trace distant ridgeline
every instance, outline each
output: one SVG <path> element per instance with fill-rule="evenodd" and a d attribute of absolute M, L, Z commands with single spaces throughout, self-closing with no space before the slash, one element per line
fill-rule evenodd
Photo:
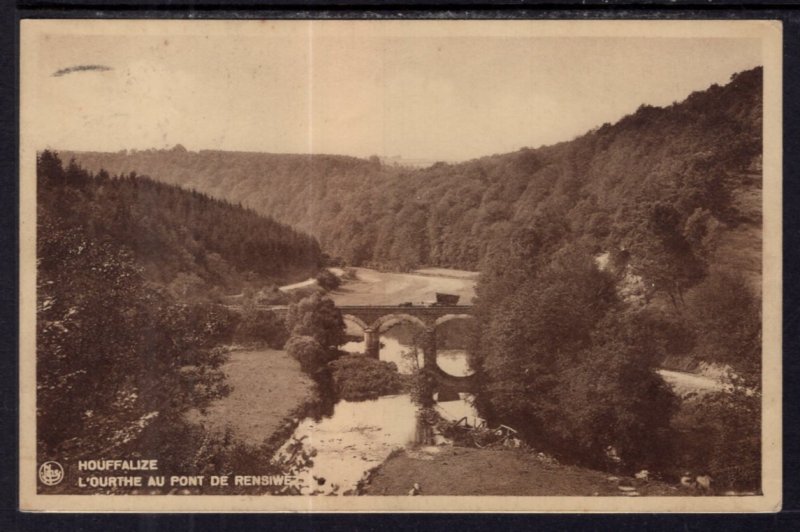
<path fill-rule="evenodd" d="M 128 253 L 142 270 L 146 281 L 164 286 L 180 300 L 206 299 L 250 286 L 255 288 L 306 278 L 318 269 L 322 262 L 319 244 L 314 238 L 240 206 L 211 198 L 204 194 L 161 183 L 130 173 L 114 177 L 103 171 L 93 174 L 74 163 L 62 164 L 63 156 L 45 150 L 37 158 L 39 234 L 46 242 L 54 235 L 69 233 L 93 246 L 98 245 L 110 246 Z M 58 260 L 66 257 L 43 257 L 43 260 Z M 67 251 L 79 254 L 80 250 Z"/>
<path fill-rule="evenodd" d="M 615 124 L 605 124 L 572 141 L 454 164 L 438 163 L 424 169 L 382 164 L 378 157 L 366 159 L 326 155 L 291 155 L 211 151 L 190 152 L 179 146 L 172 149 L 107 153 L 62 153 L 66 161 L 72 156 L 90 170 L 126 174 L 132 171 L 251 208 L 316 236 L 326 252 L 356 265 L 376 264 L 402 269 L 424 264 L 478 270 L 494 243 L 506 241 L 518 230 L 536 227 L 543 218 L 565 222 L 564 241 L 588 236 L 599 251 L 630 248 L 631 230 L 642 218 L 642 206 L 660 201 L 674 211 L 672 223 L 704 235 L 714 234 L 714 246 L 702 250 L 708 262 L 726 262 L 753 276 L 760 276 L 760 198 L 761 176 L 762 68 L 733 75 L 730 83 L 691 94 L 685 101 L 663 108 L 644 105 Z"/>

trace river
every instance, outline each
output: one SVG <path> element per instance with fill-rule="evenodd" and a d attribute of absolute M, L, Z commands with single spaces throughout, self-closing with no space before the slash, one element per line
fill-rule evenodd
<path fill-rule="evenodd" d="M 300 421 L 292 436 L 277 452 L 276 458 L 285 463 L 290 462 L 303 494 L 342 494 L 352 491 L 368 471 L 384 462 L 394 450 L 429 443 L 420 441 L 422 421 L 418 419 L 418 408 L 407 394 L 380 397 L 372 401 L 353 402 L 341 400 L 334 407 L 332 415 L 316 420 L 310 417 Z M 459 295 L 462 303 L 469 303 L 474 296 L 476 272 L 429 270 L 416 273 L 388 273 L 360 268 L 356 270 L 357 279 L 348 282 L 330 295 L 338 305 L 388 305 L 412 302 L 416 304 L 434 301 L 436 291 Z M 401 374 L 409 374 L 424 361 L 420 349 L 415 363 L 413 354 L 415 350 L 415 330 L 414 325 L 399 323 L 381 335 L 380 359 L 395 364 Z M 464 346 L 458 342 L 462 325 L 456 320 L 443 325 L 439 340 L 437 362 L 444 371 L 455 376 L 465 376 L 471 374 Z M 461 393 L 458 400 L 437 403 L 435 408 L 445 419 L 458 420 L 466 416 L 471 425 L 480 421 L 471 403 L 472 396 Z M 354 324 L 346 322 L 348 335 L 354 339 L 341 347 L 345 352 L 364 353 L 363 332 Z M 435 452 L 436 446 L 426 445 L 427 452 Z M 442 443 L 444 439 L 435 436 L 434 443 Z"/>
<path fill-rule="evenodd" d="M 335 405 L 332 415 L 318 420 L 307 418 L 300 422 L 289 441 L 278 452 L 278 459 L 285 462 L 292 454 L 294 464 L 300 464 L 293 473 L 299 480 L 301 494 L 341 494 L 352 491 L 367 472 L 385 461 L 394 450 L 424 444 L 420 439 L 422 421 L 418 419 L 418 408 L 407 394 L 380 397 L 372 401 L 353 402 L 342 400 Z M 413 327 L 399 323 L 381 336 L 380 360 L 396 363 L 399 373 L 410 374 L 415 367 L 413 356 Z M 471 403 L 472 395 L 461 393 L 458 400 L 437 403 L 435 408 L 444 419 L 457 420 L 466 417 L 471 425 L 481 421 Z M 440 349 L 437 360 L 441 368 L 452 375 L 462 376 L 471 374 L 464 349 Z M 363 353 L 365 343 L 361 340 L 348 342 L 342 348 L 347 352 Z M 360 332 L 350 324 L 347 332 L 354 335 Z M 427 452 L 435 452 L 436 446 L 426 446 Z M 423 364 L 421 351 L 416 364 Z M 435 437 L 435 443 L 442 443 L 444 439 Z"/>
<path fill-rule="evenodd" d="M 394 450 L 425 444 L 420 441 L 420 421 L 417 407 L 407 394 L 380 397 L 372 401 L 352 402 L 341 400 L 334 407 L 332 415 L 317 420 L 309 418 L 300 421 L 292 436 L 277 452 L 276 458 L 292 467 L 303 494 L 351 494 L 365 474 L 383 462 Z M 469 303 L 474 295 L 475 272 L 455 271 L 451 274 L 441 269 L 408 274 L 388 273 L 359 268 L 356 280 L 348 281 L 331 295 L 338 305 L 386 305 L 406 302 L 425 303 L 434 301 L 436 291 L 458 294 L 462 303 Z M 409 374 L 424 361 L 419 348 L 416 363 L 414 357 L 416 338 L 414 325 L 399 323 L 381 335 L 380 359 L 395 364 L 401 374 Z M 472 374 L 464 346 L 460 342 L 466 322 L 454 320 L 437 328 L 437 362 L 444 371 L 456 377 Z M 681 397 L 691 392 L 700 393 L 721 389 L 718 381 L 697 375 L 659 369 L 659 373 Z M 437 403 L 435 408 L 445 419 L 456 420 L 466 417 L 470 424 L 478 424 L 480 420 L 471 402 L 473 396 L 461 393 L 458 400 Z M 351 353 L 364 353 L 363 333 L 356 325 L 347 322 L 347 333 L 353 339 L 341 348 Z M 426 452 L 436 452 L 437 447 L 427 445 Z M 439 436 L 434 443 L 443 443 Z"/>

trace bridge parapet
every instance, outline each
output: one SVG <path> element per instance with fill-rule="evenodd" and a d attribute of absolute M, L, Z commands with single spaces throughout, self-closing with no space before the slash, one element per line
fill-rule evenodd
<path fill-rule="evenodd" d="M 343 305 L 337 307 L 345 318 L 355 323 L 364 330 L 371 329 L 377 332 L 382 332 L 392 325 L 402 321 L 414 323 L 424 328 L 435 327 L 453 319 L 467 319 L 472 317 L 473 305 L 427 306 L 379 305 Z M 285 316 L 289 306 L 266 306 L 262 309 L 271 311 L 281 316 Z"/>
<path fill-rule="evenodd" d="M 411 322 L 424 327 L 434 327 L 452 318 L 471 318 L 473 306 L 469 305 L 437 306 L 402 306 L 398 305 L 372 306 L 364 306 L 338 306 L 342 314 L 356 319 L 354 321 L 369 328 L 380 332 L 389 326 L 401 321 Z"/>

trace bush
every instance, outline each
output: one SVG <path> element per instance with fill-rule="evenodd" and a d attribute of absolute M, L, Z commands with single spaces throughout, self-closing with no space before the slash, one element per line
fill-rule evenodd
<path fill-rule="evenodd" d="M 433 395 L 436 389 L 438 383 L 435 376 L 431 371 L 424 368 L 417 368 L 410 377 L 410 394 L 413 402 L 418 405 L 424 407 L 430 407 L 434 405 Z"/>
<path fill-rule="evenodd" d="M 672 458 L 670 422 L 678 400 L 646 359 L 646 355 L 617 339 L 597 345 L 587 350 L 583 359 L 560 375 L 557 397 L 557 409 L 551 413 L 547 431 L 556 438 L 554 447 L 582 462 L 598 467 L 607 466 L 605 450 L 610 446 L 614 448 L 623 461 L 622 466 L 628 470 L 640 469 L 661 470 Z"/>
<path fill-rule="evenodd" d="M 255 299 L 256 304 L 261 305 L 285 305 L 290 302 L 290 298 L 288 294 L 280 290 L 276 285 L 273 285 L 268 288 L 264 288 L 256 294 Z"/>
<path fill-rule="evenodd" d="M 324 370 L 326 365 L 330 358 L 329 351 L 325 349 L 311 336 L 292 336 L 286 343 L 284 349 L 294 358 L 299 362 L 303 371 L 312 375 Z"/>
<path fill-rule="evenodd" d="M 284 322 L 272 311 L 257 309 L 246 309 L 242 318 L 236 330 L 235 340 L 240 343 L 263 343 L 274 349 L 281 349 L 285 344 L 289 336 Z"/>
<path fill-rule="evenodd" d="M 167 423 L 154 424 L 146 428 L 141 440 L 129 450 L 142 456 L 157 458 L 160 470 L 188 475 L 213 475 L 236 474 L 260 475 L 288 473 L 280 465 L 273 462 L 274 449 L 268 445 L 255 446 L 245 444 L 235 439 L 229 429 L 222 434 L 210 433 L 201 425 L 192 424 L 181 418 L 176 418 Z M 206 483 L 203 487 L 188 488 L 191 494 L 207 493 L 216 494 L 252 494 L 275 493 L 274 488 L 266 486 L 238 487 L 213 487 Z M 121 488 L 120 492 L 130 491 L 130 488 Z M 167 485 L 165 491 L 172 489 Z"/>
<path fill-rule="evenodd" d="M 703 360 L 731 365 L 738 373 L 752 377 L 756 381 L 760 379 L 761 341 L 761 302 L 744 277 L 736 272 L 713 270 L 704 281 L 691 291 L 687 298 L 688 313 L 695 328 L 697 337 L 696 356 Z"/>
<path fill-rule="evenodd" d="M 761 394 L 755 390 L 736 385 L 732 390 L 696 396 L 687 400 L 675 421 L 675 427 L 683 434 L 678 445 L 680 452 L 677 462 L 683 469 L 711 476 L 717 489 L 748 490 L 759 490 L 761 475 L 761 449 L 760 418 Z"/>
<path fill-rule="evenodd" d="M 359 401 L 378 398 L 379 396 L 399 393 L 401 389 L 401 381 L 395 364 L 378 360 L 361 355 L 346 355 L 334 361 L 329 364 L 333 377 L 335 389 L 340 398 L 351 401 Z"/>
<path fill-rule="evenodd" d="M 327 291 L 333 290 L 339 287 L 341 283 L 340 278 L 326 269 L 322 269 L 316 277 L 316 280 L 319 285 Z"/>
<path fill-rule="evenodd" d="M 336 307 L 333 301 L 318 294 L 313 294 L 295 304 L 290 305 L 287 316 L 286 325 L 291 335 L 298 336 L 313 336 L 323 348 L 337 347 L 345 342 L 345 325 L 340 311 Z"/>

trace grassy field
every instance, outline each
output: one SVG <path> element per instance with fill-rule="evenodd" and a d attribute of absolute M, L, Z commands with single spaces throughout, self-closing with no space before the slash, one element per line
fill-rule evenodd
<path fill-rule="evenodd" d="M 282 424 L 286 417 L 292 415 L 296 409 L 313 397 L 313 382 L 301 370 L 298 362 L 283 351 L 265 349 L 233 352 L 223 368 L 232 389 L 229 395 L 211 405 L 204 414 L 196 411 L 189 414 L 190 420 L 204 424 L 213 433 L 222 433 L 229 427 L 235 438 L 247 444 L 258 445 L 271 436 Z"/>
<path fill-rule="evenodd" d="M 623 477 L 617 478 L 607 473 L 576 467 L 548 463 L 539 459 L 534 453 L 512 450 L 496 450 L 442 446 L 415 450 L 406 450 L 392 457 L 375 471 L 363 491 L 365 495 L 407 495 L 414 484 L 419 484 L 422 495 L 456 495 L 575 496 L 684 495 L 683 488 L 673 487 L 661 482 L 647 481 Z"/>

